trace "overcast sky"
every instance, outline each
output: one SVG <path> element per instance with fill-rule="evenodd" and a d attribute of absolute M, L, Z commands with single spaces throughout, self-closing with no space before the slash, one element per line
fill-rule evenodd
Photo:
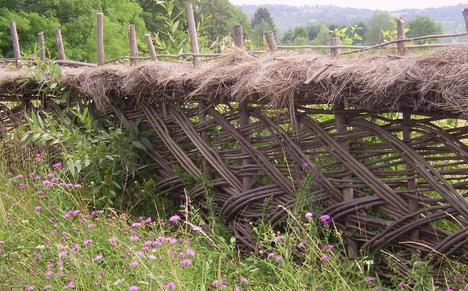
<path fill-rule="evenodd" d="M 336 0 L 332 1 L 326 0 L 230 0 L 234 5 L 253 4 L 257 5 L 264 4 L 281 4 L 298 6 L 311 5 L 332 5 L 344 7 L 361 8 L 388 10 L 397 10 L 407 8 L 420 8 L 437 7 L 449 5 L 453 5 L 463 3 L 468 4 L 468 1 L 458 0 Z"/>

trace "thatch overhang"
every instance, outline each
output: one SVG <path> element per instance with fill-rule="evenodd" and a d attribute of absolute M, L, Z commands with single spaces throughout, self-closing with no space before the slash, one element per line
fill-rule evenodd
<path fill-rule="evenodd" d="M 396 111 L 403 107 L 411 108 L 415 111 L 432 112 L 443 112 L 464 118 L 468 116 L 468 44 L 451 47 L 429 55 L 417 56 L 374 56 L 363 58 L 343 58 L 338 60 L 313 54 L 292 54 L 276 53 L 261 57 L 252 56 L 243 51 L 235 50 L 225 58 L 205 64 L 195 70 L 189 63 L 175 62 L 152 62 L 136 66 L 118 65 L 108 65 L 100 67 L 63 68 L 61 81 L 65 86 L 69 86 L 93 98 L 100 109 L 105 110 L 110 101 L 120 104 L 127 102 L 149 103 L 160 102 L 162 98 L 177 101 L 199 98 L 218 103 L 248 100 L 254 103 L 267 104 L 273 108 L 288 107 L 292 99 L 297 104 L 329 104 L 340 102 L 358 109 L 380 111 Z M 3 67 L 0 70 L 0 100 L 25 95 L 34 96 L 44 86 L 43 82 L 29 78 L 26 69 L 19 70 Z"/>

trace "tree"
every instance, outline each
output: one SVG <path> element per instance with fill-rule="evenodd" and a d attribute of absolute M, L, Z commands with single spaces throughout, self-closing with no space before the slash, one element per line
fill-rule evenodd
<path fill-rule="evenodd" d="M 329 45 L 330 43 L 331 36 L 330 35 L 330 29 L 329 27 L 325 25 L 321 25 L 318 33 L 316 38 L 313 40 L 313 44 L 318 45 Z"/>
<path fill-rule="evenodd" d="M 368 30 L 365 36 L 366 39 L 369 44 L 376 44 L 380 43 L 384 41 L 383 31 L 394 30 L 396 29 L 392 22 L 392 17 L 389 12 L 376 11 L 369 22 L 368 26 Z"/>
<path fill-rule="evenodd" d="M 434 21 L 431 17 L 425 16 L 417 16 L 416 18 L 408 23 L 409 32 L 407 33 L 407 37 L 415 37 L 434 34 L 442 34 L 443 30 L 441 24 Z M 430 39 L 428 40 L 422 40 L 421 43 L 439 42 L 439 39 Z"/>
<path fill-rule="evenodd" d="M 276 29 L 272 18 L 267 8 L 259 7 L 255 12 L 251 22 L 252 34 L 253 43 L 258 46 L 263 45 L 263 39 L 264 33 L 268 31 L 272 31 L 276 34 Z"/>

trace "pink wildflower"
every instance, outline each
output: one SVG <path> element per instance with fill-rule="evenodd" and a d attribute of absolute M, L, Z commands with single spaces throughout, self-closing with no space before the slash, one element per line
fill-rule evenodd
<path fill-rule="evenodd" d="M 48 290 L 53 288 L 52 285 L 47 285 L 43 287 L 45 288 L 43 289 Z"/>
<path fill-rule="evenodd" d="M 246 277 L 241 276 L 240 278 L 240 282 L 242 285 L 246 285 L 250 282 L 249 281 Z"/>
<path fill-rule="evenodd" d="M 35 206 L 35 208 L 34 209 L 36 213 L 40 213 L 41 211 L 41 206 Z"/>
<path fill-rule="evenodd" d="M 186 256 L 190 256 L 194 257 L 196 255 L 194 250 L 190 249 L 187 249 L 186 254 L 185 252 Z"/>
<path fill-rule="evenodd" d="M 30 291 L 34 290 L 34 285 L 28 285 L 25 289 L 26 291 Z"/>
<path fill-rule="evenodd" d="M 102 254 L 98 254 L 100 255 L 95 256 L 93 260 L 95 262 L 101 262 L 103 259 L 104 258 Z"/>
<path fill-rule="evenodd" d="M 136 241 L 140 238 L 136 235 L 133 235 L 129 237 L 129 240 L 132 241 Z"/>
<path fill-rule="evenodd" d="M 142 251 L 138 251 L 135 253 L 136 257 L 140 258 L 144 256 L 144 252 Z"/>
<path fill-rule="evenodd" d="M 220 280 L 216 280 L 212 282 L 212 287 L 217 288 L 227 288 L 227 286 L 223 280 L 219 279 Z"/>
<path fill-rule="evenodd" d="M 180 263 L 180 265 L 184 267 L 192 265 L 192 260 L 188 259 L 184 259 L 186 260 L 182 260 Z"/>
<path fill-rule="evenodd" d="M 310 212 L 308 212 L 305 214 L 305 218 L 308 220 L 312 220 L 313 216 L 314 215 Z"/>
<path fill-rule="evenodd" d="M 112 237 L 108 239 L 108 243 L 115 247 L 117 246 L 117 237 L 113 236 Z"/>
<path fill-rule="evenodd" d="M 131 261 L 129 264 L 129 265 L 131 268 L 135 268 L 139 265 L 137 261 Z"/>
<path fill-rule="evenodd" d="M 268 252 L 267 259 L 273 259 L 275 257 L 275 253 L 271 252 L 269 254 Z"/>
<path fill-rule="evenodd" d="M 129 286 L 128 291 L 138 291 L 139 289 L 139 287 L 135 286 L 131 285 L 133 286 Z"/>
<path fill-rule="evenodd" d="M 164 287 L 164 289 L 169 290 L 177 289 L 176 288 L 176 284 L 174 282 L 171 282 L 167 283 Z"/>
<path fill-rule="evenodd" d="M 85 239 L 83 243 L 85 246 L 88 246 L 92 244 L 92 240 L 88 239 Z"/>
<path fill-rule="evenodd" d="M 48 188 L 52 187 L 53 185 L 53 183 L 51 181 L 46 179 L 46 180 L 43 181 L 43 185 Z"/>
<path fill-rule="evenodd" d="M 329 261 L 330 260 L 330 256 L 328 255 L 325 255 L 321 256 L 320 260 L 321 258 L 321 261 Z"/>
<path fill-rule="evenodd" d="M 328 215 L 321 215 L 320 217 L 320 221 L 324 224 L 326 225 L 329 224 L 331 217 Z"/>
<path fill-rule="evenodd" d="M 80 246 L 78 244 L 74 244 L 71 248 L 72 251 L 76 253 L 80 251 Z"/>
<path fill-rule="evenodd" d="M 15 176 L 15 180 L 16 179 L 18 180 L 23 179 L 23 175 L 19 174 L 20 175 Z"/>
<path fill-rule="evenodd" d="M 25 189 L 26 185 L 24 183 L 21 183 L 18 185 L 19 189 L 23 190 L 21 189 Z"/>
<path fill-rule="evenodd" d="M 170 222 L 175 223 L 176 223 L 181 219 L 179 215 L 173 215 L 175 216 L 171 216 L 169 219 Z"/>
<path fill-rule="evenodd" d="M 277 263 L 281 263 L 283 260 L 282 256 L 278 255 L 276 255 L 275 258 L 275 262 Z"/>
<path fill-rule="evenodd" d="M 75 289 L 76 287 L 74 280 L 70 280 L 64 287 L 64 289 Z"/>
<path fill-rule="evenodd" d="M 52 169 L 61 169 L 62 167 L 62 163 L 58 162 L 56 163 L 55 163 L 52 165 Z"/>
<path fill-rule="evenodd" d="M 404 282 L 400 282 L 398 286 L 399 289 L 404 289 L 405 287 L 405 286 Z"/>
<path fill-rule="evenodd" d="M 74 183 L 73 188 L 77 189 L 81 189 L 82 185 L 81 187 L 81 184 L 75 184 Z"/>
<path fill-rule="evenodd" d="M 148 258 L 150 260 L 156 260 L 156 256 L 152 255 L 149 255 Z"/>
<path fill-rule="evenodd" d="M 45 195 L 43 191 L 40 191 L 36 194 L 38 194 L 38 198 L 41 200 L 45 199 Z"/>
<path fill-rule="evenodd" d="M 46 279 L 51 279 L 53 276 L 53 272 L 49 271 L 47 272 L 46 272 L 44 276 L 45 276 Z"/>

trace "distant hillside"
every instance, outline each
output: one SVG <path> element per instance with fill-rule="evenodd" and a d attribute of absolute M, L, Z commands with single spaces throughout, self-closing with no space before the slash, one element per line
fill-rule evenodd
<path fill-rule="evenodd" d="M 368 9 L 363 9 L 347 8 L 332 6 L 318 6 L 320 5 L 299 7 L 284 5 L 261 5 L 261 7 L 266 7 L 270 12 L 276 24 L 279 33 L 281 34 L 288 30 L 297 26 L 310 24 L 316 22 L 323 23 L 329 25 L 349 25 L 361 21 L 367 23 L 375 11 Z M 413 19 L 419 15 L 431 16 L 435 21 L 440 22 L 447 33 L 461 31 L 465 29 L 462 15 L 462 11 L 466 4 L 460 4 L 452 6 L 446 6 L 438 8 L 416 9 L 408 9 L 397 11 L 390 11 L 394 16 L 401 16 L 407 21 Z M 251 18 L 259 5 L 243 5 L 239 7 Z"/>

